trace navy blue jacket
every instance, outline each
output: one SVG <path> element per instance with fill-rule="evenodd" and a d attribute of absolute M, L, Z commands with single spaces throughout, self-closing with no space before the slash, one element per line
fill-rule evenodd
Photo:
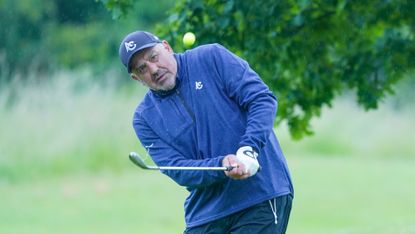
<path fill-rule="evenodd" d="M 147 148 L 154 162 L 160 166 L 222 166 L 222 159 L 228 154 L 235 154 L 239 146 L 251 146 L 259 151 L 259 162 L 262 168 L 256 175 L 244 180 L 234 180 L 225 176 L 223 171 L 161 171 L 180 185 L 186 187 L 190 193 L 185 202 L 185 218 L 187 227 L 197 226 L 223 217 L 271 198 L 293 192 L 291 181 L 287 165 L 277 139 L 273 131 L 273 123 L 276 115 L 277 101 L 273 94 L 246 62 L 218 44 L 201 46 L 183 53 L 174 55 L 178 63 L 177 84 L 175 89 L 168 93 L 148 92 L 134 113 L 133 126 L 143 146 Z"/>

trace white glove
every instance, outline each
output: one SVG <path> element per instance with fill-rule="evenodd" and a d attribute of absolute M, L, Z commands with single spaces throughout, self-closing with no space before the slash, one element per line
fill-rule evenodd
<path fill-rule="evenodd" d="M 239 148 L 236 154 L 236 158 L 244 165 L 245 169 L 245 173 L 249 173 L 250 177 L 256 174 L 259 168 L 259 163 L 257 159 L 258 155 L 258 153 L 250 146 L 244 146 Z"/>

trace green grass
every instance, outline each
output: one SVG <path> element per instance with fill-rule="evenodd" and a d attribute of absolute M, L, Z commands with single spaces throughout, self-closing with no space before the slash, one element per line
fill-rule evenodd
<path fill-rule="evenodd" d="M 55 80 L 45 83 L 34 82 L 27 85 L 18 84 L 0 91 L 0 121 L 1 126 L 0 137 L 0 180 L 15 181 L 23 181 L 27 179 L 69 174 L 75 172 L 108 170 L 119 171 L 128 166 L 127 155 L 131 150 L 139 150 L 140 146 L 132 129 L 131 124 L 133 110 L 142 96 L 142 92 L 138 84 L 123 92 L 116 92 L 111 84 L 94 83 L 88 78 L 88 74 L 68 74 L 62 73 Z M 132 92 L 136 92 L 133 97 Z"/>
<path fill-rule="evenodd" d="M 415 174 L 413 167 L 415 160 L 362 159 L 358 158 L 327 158 L 299 157 L 291 160 L 291 166 L 296 189 L 295 202 L 290 225 L 290 233 L 415 233 L 415 190 L 412 185 Z"/>
<path fill-rule="evenodd" d="M 135 233 L 181 233 L 184 227 L 182 204 L 187 192 L 158 172 L 149 172 L 141 171 L 132 166 L 121 173 L 105 172 L 94 174 L 77 174 L 66 177 L 49 179 L 20 184 L 3 184 L 0 188 L 0 233 L 18 234 L 27 233 Z M 402 160 L 346 158 L 310 157 L 292 157 L 289 161 L 295 183 L 296 193 L 288 233 L 308 234 L 313 233 L 415 233 L 415 190 L 412 184 L 415 177 L 414 161 Z"/>
<path fill-rule="evenodd" d="M 143 173 L 134 169 L 134 171 L 124 172 L 120 174 L 109 173 L 87 174 L 78 174 L 60 178 L 54 178 L 22 184 L 12 185 L 4 185 L 0 187 L 1 208 L 0 213 L 0 233 L 18 234 L 27 233 L 63 233 L 141 233 L 175 233 L 183 229 L 183 220 L 181 219 L 183 211 L 181 202 L 185 191 L 172 183 L 164 176 L 159 173 Z"/>
<path fill-rule="evenodd" d="M 324 108 L 321 117 L 313 120 L 312 125 L 316 134 L 297 142 L 288 138 L 287 130 L 284 125 L 277 129 L 277 134 L 281 135 L 282 144 L 285 150 L 291 154 L 300 155 L 312 155 L 332 157 L 357 157 L 366 158 L 411 159 L 415 159 L 415 114 L 413 107 L 407 106 L 403 109 L 397 109 L 392 107 L 391 100 L 387 101 L 377 110 L 367 112 L 359 108 L 349 99 L 343 98 L 336 101 L 333 109 Z"/>
<path fill-rule="evenodd" d="M 132 112 L 143 94 L 143 89 L 133 82 L 126 86 L 115 85 L 110 82 L 94 82 L 89 79 L 90 73 L 59 73 L 52 82 L 32 82 L 25 85 L 18 82 L 0 89 L 0 233 L 181 233 L 184 227 L 182 204 L 187 192 L 159 172 L 143 172 L 130 163 L 127 156 L 130 151 L 143 151 L 131 127 Z M 413 185 L 415 158 L 415 113 L 410 100 L 407 107 L 394 108 L 389 101 L 378 110 L 366 113 L 357 108 L 347 97 L 335 101 L 333 109 L 324 109 L 321 118 L 313 120 L 315 135 L 298 142 L 291 140 L 284 125 L 276 129 L 291 170 L 296 192 L 288 233 L 415 233 L 415 189 Z"/>

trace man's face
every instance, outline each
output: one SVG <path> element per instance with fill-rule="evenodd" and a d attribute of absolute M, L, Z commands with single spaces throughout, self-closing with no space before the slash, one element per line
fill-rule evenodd
<path fill-rule="evenodd" d="M 158 91 L 166 91 L 170 90 L 174 88 L 176 83 L 177 63 L 174 57 L 172 48 L 170 46 L 167 41 L 162 41 L 164 42 L 158 44 L 151 48 L 145 49 L 135 54 L 132 59 L 131 62 L 132 71 L 131 76 L 132 78 L 141 82 L 148 87 L 153 90 Z"/>

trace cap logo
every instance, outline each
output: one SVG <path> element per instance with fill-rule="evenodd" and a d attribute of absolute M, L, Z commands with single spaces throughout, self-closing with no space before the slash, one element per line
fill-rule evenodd
<path fill-rule="evenodd" d="M 129 41 L 131 42 L 127 42 L 123 43 L 125 44 L 125 47 L 127 52 L 132 51 L 136 48 L 136 43 L 135 45 L 134 41 Z"/>

